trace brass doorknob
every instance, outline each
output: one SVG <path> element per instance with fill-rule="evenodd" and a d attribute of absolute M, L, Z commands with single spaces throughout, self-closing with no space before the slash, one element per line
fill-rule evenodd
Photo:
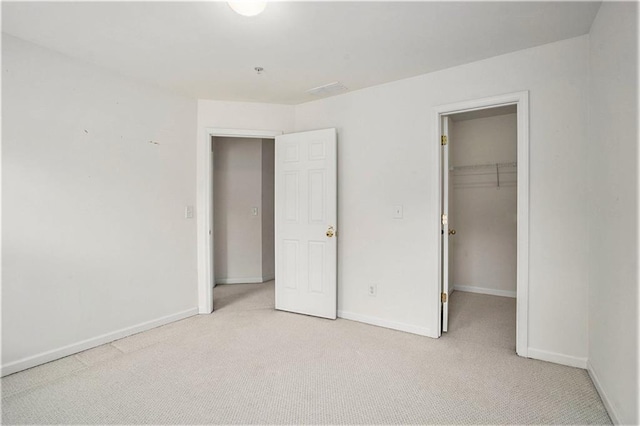
<path fill-rule="evenodd" d="M 448 233 L 450 234 L 448 235 L 454 235 L 456 234 L 456 230 L 454 229 L 449 229 Z"/>
<path fill-rule="evenodd" d="M 326 236 L 330 238 L 334 236 L 335 233 L 334 228 L 333 226 L 329 226 L 329 227 L 326 233 Z"/>

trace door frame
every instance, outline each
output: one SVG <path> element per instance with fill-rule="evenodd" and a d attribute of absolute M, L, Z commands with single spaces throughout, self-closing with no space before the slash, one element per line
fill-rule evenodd
<path fill-rule="evenodd" d="M 276 136 L 282 135 L 283 131 L 234 129 L 208 127 L 203 129 L 202 136 L 198 139 L 197 152 L 196 190 L 197 254 L 198 286 L 198 314 L 210 314 L 213 310 L 213 289 L 215 275 L 213 257 L 213 199 L 213 159 L 211 142 L 213 137 L 262 138 L 275 139 Z"/>
<path fill-rule="evenodd" d="M 528 317 L 529 273 L 529 91 L 522 91 L 513 93 L 443 105 L 435 107 L 433 111 L 434 131 L 431 141 L 434 153 L 433 158 L 434 181 L 436 186 L 432 191 L 432 203 L 435 207 L 433 214 L 438 220 L 434 220 L 433 235 L 437 236 L 438 252 L 438 267 L 437 276 L 430 292 L 432 301 L 437 301 L 438 309 L 434 310 L 437 337 L 441 336 L 441 286 L 443 274 L 442 267 L 442 248 L 441 225 L 442 197 L 442 175 L 443 171 L 441 163 L 441 120 L 442 116 L 463 112 L 486 109 L 508 105 L 517 105 L 517 237 L 516 342 L 516 353 L 524 357 L 528 357 Z"/>

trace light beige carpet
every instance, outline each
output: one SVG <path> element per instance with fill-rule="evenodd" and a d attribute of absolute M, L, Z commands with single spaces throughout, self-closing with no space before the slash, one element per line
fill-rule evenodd
<path fill-rule="evenodd" d="M 273 283 L 266 284 L 217 286 L 214 292 L 216 313 L 208 316 L 196 316 L 7 377 L 2 380 L 2 418 L 4 424 L 311 424 L 610 424 L 610 420 L 586 372 L 582 370 L 515 356 L 515 301 L 511 299 L 457 292 L 451 296 L 451 332 L 437 340 L 340 319 L 332 321 L 273 310 Z"/>

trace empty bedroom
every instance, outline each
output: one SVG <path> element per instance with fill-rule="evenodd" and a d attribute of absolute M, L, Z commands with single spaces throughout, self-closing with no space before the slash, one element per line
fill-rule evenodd
<path fill-rule="evenodd" d="M 638 157 L 638 2 L 603 1 L 461 2 L 452 1 L 370 2 L 279 1 L 91 2 L 2 1 L 2 95 L 1 407 L 3 424 L 639 424 Z"/>

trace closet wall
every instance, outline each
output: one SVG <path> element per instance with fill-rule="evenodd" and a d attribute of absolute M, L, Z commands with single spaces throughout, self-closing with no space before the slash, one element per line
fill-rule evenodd
<path fill-rule="evenodd" d="M 479 118 L 467 115 L 452 116 L 450 122 L 450 227 L 456 230 L 456 234 L 448 238 L 451 245 L 450 258 L 452 283 L 455 289 L 512 297 L 516 297 L 517 211 L 517 122 L 515 113 Z"/>

